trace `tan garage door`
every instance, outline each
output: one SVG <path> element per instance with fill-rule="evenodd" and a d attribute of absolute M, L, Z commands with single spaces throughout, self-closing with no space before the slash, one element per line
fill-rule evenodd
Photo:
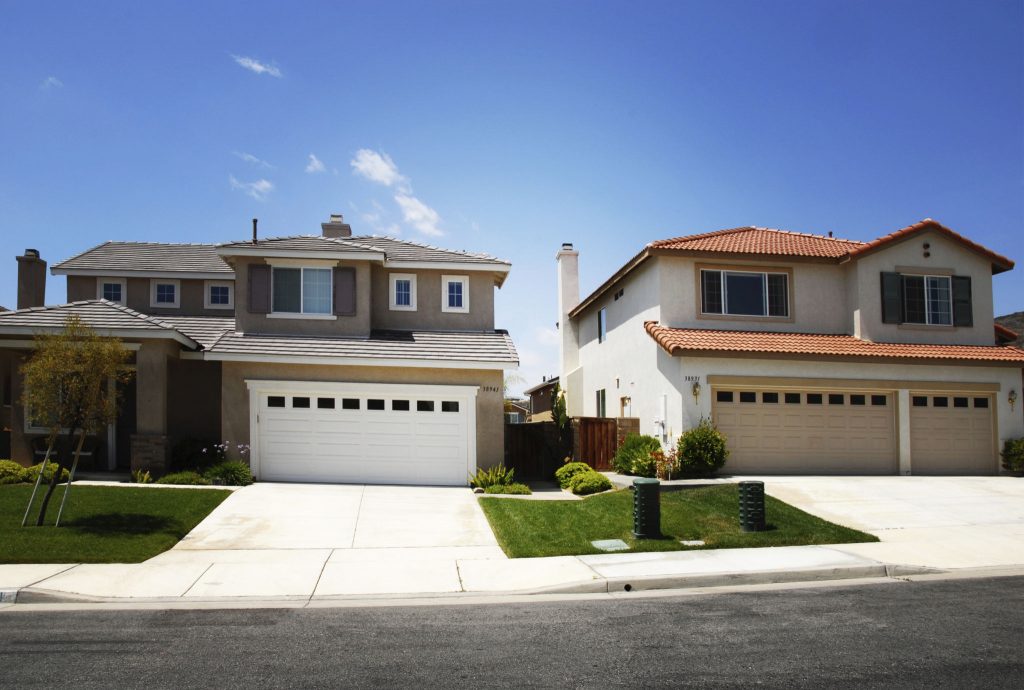
<path fill-rule="evenodd" d="M 912 393 L 910 414 L 911 436 L 911 474 L 973 475 L 997 473 L 997 466 L 993 436 L 992 402 L 989 395 L 959 395 Z"/>
<path fill-rule="evenodd" d="M 898 467 L 894 398 L 890 392 L 854 392 L 838 390 L 800 391 L 741 389 L 713 390 L 713 417 L 717 427 L 726 435 L 730 456 L 723 471 L 741 474 L 772 473 L 839 474 L 895 474 Z"/>

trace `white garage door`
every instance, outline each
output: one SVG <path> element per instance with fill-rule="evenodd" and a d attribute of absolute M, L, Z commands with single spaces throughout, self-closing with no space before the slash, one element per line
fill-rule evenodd
<path fill-rule="evenodd" d="M 252 455 L 258 478 L 265 481 L 290 481 L 429 485 L 466 485 L 468 476 L 475 468 L 475 387 L 374 384 L 318 384 L 250 382 L 250 394 L 258 440 Z"/>
<path fill-rule="evenodd" d="M 898 465 L 894 400 L 892 392 L 845 391 L 841 389 L 819 390 L 794 390 L 740 388 L 732 390 L 718 389 L 714 390 L 713 415 L 716 426 L 727 438 L 727 447 L 731 451 L 723 471 L 740 474 L 777 473 L 822 474 L 895 474 Z"/>
<path fill-rule="evenodd" d="M 910 415 L 912 468 L 912 474 L 957 475 L 974 475 L 995 474 L 998 469 L 993 434 L 992 398 L 987 394 L 937 394 L 912 392 Z"/>

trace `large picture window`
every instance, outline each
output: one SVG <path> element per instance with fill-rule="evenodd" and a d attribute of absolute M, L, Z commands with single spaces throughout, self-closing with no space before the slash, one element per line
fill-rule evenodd
<path fill-rule="evenodd" d="M 789 317 L 788 273 L 712 270 L 701 270 L 701 313 L 706 314 L 749 316 Z"/>
<path fill-rule="evenodd" d="M 328 268 L 306 268 L 274 267 L 272 291 L 273 301 L 272 312 L 277 313 L 316 314 L 332 314 L 332 271 Z"/>

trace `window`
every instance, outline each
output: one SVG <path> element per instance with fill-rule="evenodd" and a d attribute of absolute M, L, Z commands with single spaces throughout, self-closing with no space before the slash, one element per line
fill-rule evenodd
<path fill-rule="evenodd" d="M 435 408 L 435 404 L 434 401 L 429 401 L 419 400 L 417 404 L 416 408 L 418 412 L 433 412 Z"/>
<path fill-rule="evenodd" d="M 598 342 L 602 343 L 606 340 L 607 334 L 606 309 L 603 308 L 598 311 Z"/>
<path fill-rule="evenodd" d="M 717 402 L 725 402 L 729 403 L 733 402 L 733 391 L 717 391 L 716 396 Z"/>
<path fill-rule="evenodd" d="M 317 399 L 317 405 L 318 409 L 335 409 L 335 398 L 325 398 L 321 397 Z"/>
<path fill-rule="evenodd" d="M 206 281 L 204 284 L 204 307 L 207 309 L 233 309 L 234 305 L 233 294 L 233 284 L 228 281 Z"/>
<path fill-rule="evenodd" d="M 829 405 L 844 405 L 844 394 L 828 394 L 828 401 Z"/>
<path fill-rule="evenodd" d="M 410 400 L 392 400 L 391 407 L 392 411 L 410 411 Z"/>
<path fill-rule="evenodd" d="M 938 407 L 945 408 L 949 406 L 949 402 L 948 397 L 942 396 L 938 396 L 933 398 L 933 407 L 940 408 Z"/>
<path fill-rule="evenodd" d="M 343 398 L 342 403 L 342 409 L 349 410 L 360 410 L 360 400 L 357 398 Z"/>
<path fill-rule="evenodd" d="M 416 275 L 411 274 L 396 274 L 390 274 L 390 309 L 402 311 L 415 311 L 417 307 Z"/>
<path fill-rule="evenodd" d="M 785 393 L 785 404 L 800 404 L 801 400 L 801 393 Z"/>
<path fill-rule="evenodd" d="M 367 410 L 385 410 L 385 401 L 381 399 L 367 399 Z"/>
<path fill-rule="evenodd" d="M 967 397 L 954 397 L 953 400 L 955 408 L 969 408 L 969 402 Z"/>
<path fill-rule="evenodd" d="M 871 395 L 871 406 L 887 406 L 887 396 L 883 395 Z"/>
<path fill-rule="evenodd" d="M 441 412 L 451 412 L 455 413 L 459 412 L 459 401 L 442 401 L 441 406 Z"/>
<path fill-rule="evenodd" d="M 448 276 L 442 276 L 442 312 L 468 313 L 469 309 L 469 281 L 467 276 Z"/>
<path fill-rule="evenodd" d="M 823 401 L 823 395 L 819 393 L 808 393 L 806 396 L 806 403 L 809 405 L 821 405 Z"/>
<path fill-rule="evenodd" d="M 153 279 L 151 283 L 150 307 L 177 308 L 180 306 L 180 281 L 167 279 Z"/>
<path fill-rule="evenodd" d="M 973 326 L 971 284 L 970 276 L 955 276 L 914 275 L 882 272 L 881 277 L 882 303 L 882 322 L 893 324 L 912 324 L 946 326 Z"/>
<path fill-rule="evenodd" d="M 866 404 L 866 396 L 858 394 L 850 394 L 850 404 L 857 406 L 862 406 Z"/>
<path fill-rule="evenodd" d="M 97 281 L 97 298 L 124 305 L 126 304 L 126 279 L 122 278 L 99 278 Z"/>
<path fill-rule="evenodd" d="M 301 314 L 330 315 L 332 310 L 332 272 L 330 268 L 285 267 L 275 266 L 272 270 L 272 313 L 281 314 Z"/>
<path fill-rule="evenodd" d="M 268 407 L 281 408 L 285 407 L 285 396 L 269 396 L 267 403 Z"/>
<path fill-rule="evenodd" d="M 741 403 L 756 403 L 757 399 L 756 392 L 740 392 L 739 399 Z"/>
<path fill-rule="evenodd" d="M 762 392 L 762 403 L 775 404 L 779 403 L 779 394 L 775 392 Z"/>
<path fill-rule="evenodd" d="M 975 397 L 974 400 L 974 408 L 979 409 L 989 408 L 989 402 L 988 398 L 982 397 Z"/>
<path fill-rule="evenodd" d="M 928 398 L 925 396 L 913 396 L 912 401 L 912 405 L 915 407 L 927 407 L 928 403 Z"/>
<path fill-rule="evenodd" d="M 605 389 L 596 390 L 596 416 L 601 417 L 606 417 L 606 393 Z"/>
<path fill-rule="evenodd" d="M 292 408 L 310 408 L 310 397 L 292 397 Z"/>
<path fill-rule="evenodd" d="M 701 313 L 708 314 L 750 316 L 789 317 L 788 274 L 784 273 L 701 270 Z"/>

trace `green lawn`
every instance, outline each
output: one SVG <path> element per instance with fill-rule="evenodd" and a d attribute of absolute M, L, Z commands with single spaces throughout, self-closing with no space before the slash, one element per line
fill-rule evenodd
<path fill-rule="evenodd" d="M 480 497 L 481 505 L 502 548 L 511 558 L 590 554 L 601 553 L 589 542 L 601 539 L 622 539 L 635 551 L 666 551 L 693 548 L 732 548 L 870 542 L 879 541 L 874 536 L 820 519 L 766 495 L 766 518 L 769 528 L 766 532 L 745 533 L 740 530 L 738 514 L 738 489 L 736 485 L 716 485 L 661 492 L 661 526 L 664 539 L 636 540 L 631 536 L 633 495 L 630 489 L 601 494 L 579 501 L 546 501 Z M 683 547 L 679 540 L 705 540 L 704 547 Z"/>
<path fill-rule="evenodd" d="M 48 513 L 48 526 L 21 528 L 21 522 L 32 488 L 30 484 L 0 486 L 0 563 L 124 563 L 141 562 L 172 547 L 229 495 L 230 491 L 202 489 L 169 489 L 97 486 L 74 486 L 59 528 L 52 526 L 65 486 L 59 486 L 53 495 Z M 35 510 L 30 514 L 30 524 L 34 525 L 40 500 L 37 495 Z"/>

